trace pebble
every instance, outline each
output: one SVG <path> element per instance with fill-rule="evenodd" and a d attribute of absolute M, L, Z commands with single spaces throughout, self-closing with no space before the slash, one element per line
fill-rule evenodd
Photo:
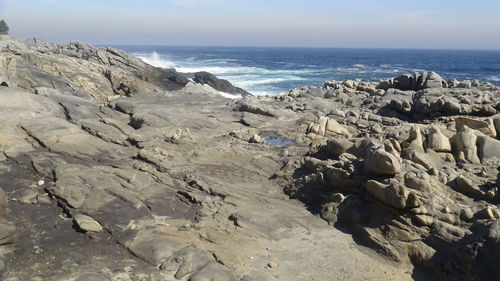
<path fill-rule="evenodd" d="M 44 180 L 40 180 L 37 182 L 38 186 L 43 186 L 45 184 Z"/>
<path fill-rule="evenodd" d="M 279 265 L 275 262 L 269 262 L 267 266 L 268 266 L 268 267 L 273 269 L 278 267 Z"/>

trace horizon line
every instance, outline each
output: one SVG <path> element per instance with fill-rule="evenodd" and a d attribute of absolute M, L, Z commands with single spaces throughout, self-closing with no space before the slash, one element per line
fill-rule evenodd
<path fill-rule="evenodd" d="M 117 46 L 121 46 L 125 47 L 129 46 L 154 47 L 189 47 L 212 48 L 276 48 L 303 49 L 368 49 L 375 50 L 373 49 L 384 50 L 420 50 L 447 51 L 451 50 L 456 51 L 500 51 L 500 47 L 498 48 L 467 48 L 433 47 L 368 47 L 350 46 L 346 47 L 336 46 L 313 46 L 279 45 L 213 45 L 209 44 L 205 45 L 201 44 L 192 45 L 188 44 L 149 44 L 127 43 L 117 43 L 113 44 L 103 43 L 90 43 L 88 44 L 100 47 L 111 46 L 109 47 Z"/>

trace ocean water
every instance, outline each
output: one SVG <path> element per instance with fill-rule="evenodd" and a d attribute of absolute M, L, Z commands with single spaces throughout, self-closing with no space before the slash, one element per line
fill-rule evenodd
<path fill-rule="evenodd" d="M 169 46 L 115 46 L 131 53 L 155 66 L 169 68 L 174 67 L 180 72 L 187 72 L 208 71 L 254 94 L 276 94 L 283 93 L 300 86 L 322 86 L 325 80 L 335 80 L 340 81 L 349 79 L 361 81 L 375 81 L 417 71 L 434 71 L 447 78 L 484 80 L 500 86 L 500 50 L 432 50 L 386 49 L 292 48 L 228 47 L 191 47 Z"/>

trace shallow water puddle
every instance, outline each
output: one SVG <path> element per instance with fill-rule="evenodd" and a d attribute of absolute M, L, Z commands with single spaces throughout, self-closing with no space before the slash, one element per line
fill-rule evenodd
<path fill-rule="evenodd" d="M 274 135 L 272 136 L 262 136 L 263 139 L 272 144 L 280 146 L 286 146 L 296 144 L 292 141 L 281 138 L 282 137 L 278 135 Z"/>

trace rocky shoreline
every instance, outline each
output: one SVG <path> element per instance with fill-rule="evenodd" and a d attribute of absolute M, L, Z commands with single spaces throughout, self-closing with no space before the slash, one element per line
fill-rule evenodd
<path fill-rule="evenodd" d="M 447 80 L 434 73 L 415 73 L 374 83 L 350 81 L 327 81 L 323 87 L 302 87 L 277 97 L 256 97 L 208 73 L 181 74 L 172 69 L 155 68 L 122 51 L 111 48 L 96 48 L 76 41 L 64 46 L 0 35 L 0 222 L 0 267 L 3 280 L 190 280 L 194 281 L 217 280 L 488 280 L 499 274 L 500 232 L 499 188 L 500 144 L 500 87 L 485 82 Z M 222 92 L 236 99 L 225 98 Z"/>

